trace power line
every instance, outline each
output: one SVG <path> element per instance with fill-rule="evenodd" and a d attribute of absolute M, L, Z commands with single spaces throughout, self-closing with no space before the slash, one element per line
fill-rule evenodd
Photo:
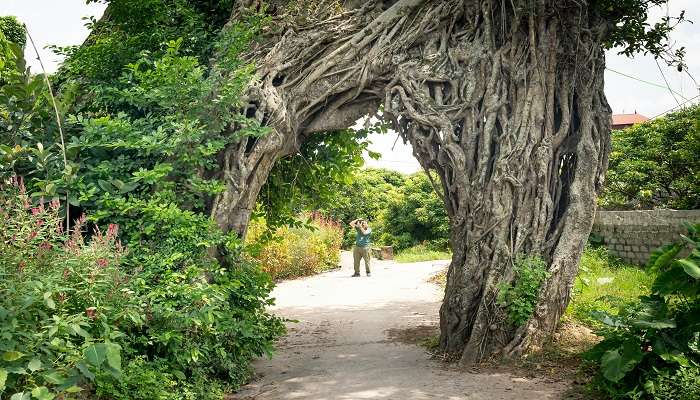
<path fill-rule="evenodd" d="M 606 67 L 606 70 L 626 77 L 646 84 L 660 88 L 665 90 L 669 90 L 672 93 L 679 96 L 685 100 L 687 100 L 683 95 L 675 91 L 669 87 L 642 79 L 622 72 L 615 70 Z"/>
<path fill-rule="evenodd" d="M 682 103 L 667 110 L 650 118 L 650 120 L 654 119 L 669 112 L 681 107 L 686 104 L 698 98 L 700 98 L 700 94 L 699 94 L 695 96 L 689 99 L 688 99 Z"/>
<path fill-rule="evenodd" d="M 655 62 L 660 73 L 666 85 L 666 87 L 669 91 L 674 100 L 680 107 L 680 103 L 676 97 L 675 98 L 674 92 L 670 87 L 670 86 L 659 64 L 658 59 L 655 59 Z M 682 95 L 678 95 L 685 100 L 687 100 Z"/>

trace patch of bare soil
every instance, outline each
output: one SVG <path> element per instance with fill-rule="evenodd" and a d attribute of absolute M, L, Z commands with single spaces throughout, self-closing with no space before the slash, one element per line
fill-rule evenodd
<path fill-rule="evenodd" d="M 439 328 L 435 325 L 421 325 L 403 329 L 391 328 L 385 331 L 389 342 L 397 342 L 407 344 L 423 344 L 434 339 L 436 335 L 439 335 Z"/>
<path fill-rule="evenodd" d="M 581 353 L 589 349 L 601 339 L 588 328 L 572 322 L 564 321 L 552 341 L 543 346 L 540 350 L 515 359 L 496 359 L 482 364 L 474 368 L 474 372 L 503 372 L 526 378 L 538 378 L 553 382 L 567 381 L 571 383 L 571 389 L 564 395 L 563 399 L 598 399 L 597 395 L 586 390 L 586 385 L 590 380 L 593 374 L 585 365 L 581 357 Z"/>

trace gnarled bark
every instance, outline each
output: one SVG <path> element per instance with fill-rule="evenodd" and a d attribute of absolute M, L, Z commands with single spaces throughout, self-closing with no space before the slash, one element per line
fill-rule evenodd
<path fill-rule="evenodd" d="M 587 1 L 565 0 L 504 1 L 434 0 L 401 0 L 390 2 L 372 2 L 338 13 L 327 13 L 301 26 L 277 19 L 263 41 L 249 55 L 257 63 L 260 80 L 250 88 L 259 120 L 274 129 L 272 133 L 249 146 L 234 145 L 224 153 L 222 167 L 229 189 L 216 200 L 213 214 L 222 227 L 244 233 L 250 208 L 271 165 L 316 130 L 348 127 L 356 117 L 382 104 L 395 129 L 413 145 L 414 154 L 424 168 L 438 173 L 450 222 L 453 253 L 441 315 L 441 347 L 468 364 L 496 354 L 517 354 L 539 344 L 555 327 L 568 302 L 580 255 L 592 224 L 595 201 L 607 163 L 610 111 L 603 93 L 603 40 L 606 25 L 590 12 Z M 536 253 L 543 257 L 551 274 L 542 286 L 533 317 L 521 327 L 509 326 L 503 307 L 496 303 L 498 283 L 513 281 L 513 261 L 518 253 Z"/>

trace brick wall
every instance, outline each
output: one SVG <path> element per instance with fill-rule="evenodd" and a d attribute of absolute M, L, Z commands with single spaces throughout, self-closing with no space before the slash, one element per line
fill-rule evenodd
<path fill-rule="evenodd" d="M 642 211 L 597 211 L 592 233 L 602 238 L 604 243 L 611 253 L 621 258 L 627 262 L 641 265 L 646 263 L 651 252 L 662 245 L 680 240 L 679 234 L 687 232 L 681 223 L 686 222 L 700 223 L 700 210 L 646 210 Z"/>

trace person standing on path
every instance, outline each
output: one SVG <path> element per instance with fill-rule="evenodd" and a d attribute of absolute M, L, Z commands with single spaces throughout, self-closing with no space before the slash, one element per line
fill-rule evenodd
<path fill-rule="evenodd" d="M 360 277 L 360 259 L 364 259 L 365 268 L 367 276 L 371 276 L 370 271 L 370 265 L 371 245 L 370 238 L 372 231 L 367 222 L 362 219 L 356 219 L 350 222 L 350 226 L 356 230 L 356 237 L 355 244 L 353 248 L 354 272 L 353 277 Z"/>

